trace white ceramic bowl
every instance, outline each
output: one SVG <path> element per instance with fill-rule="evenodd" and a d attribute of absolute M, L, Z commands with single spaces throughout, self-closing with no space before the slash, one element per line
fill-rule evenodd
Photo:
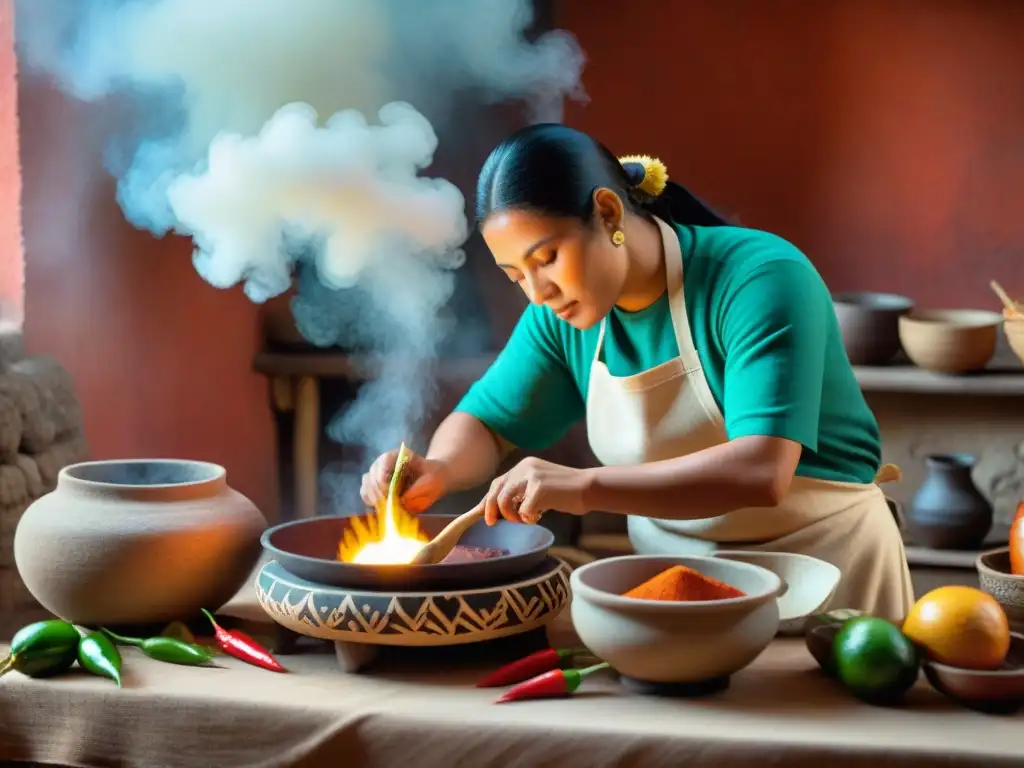
<path fill-rule="evenodd" d="M 715 553 L 715 557 L 753 564 L 772 571 L 783 581 L 783 590 L 778 599 L 780 618 L 779 635 L 803 635 L 807 618 L 826 609 L 827 604 L 832 598 L 841 579 L 841 571 L 835 565 L 811 556 L 793 553 L 719 550 Z"/>
<path fill-rule="evenodd" d="M 632 555 L 599 560 L 574 570 L 570 579 L 573 594 L 571 612 L 576 633 L 588 648 L 622 674 L 639 681 L 651 683 L 698 683 L 729 676 L 751 664 L 774 638 L 780 624 L 777 598 L 784 588 L 777 574 L 756 565 L 717 557 Z M 681 564 L 742 590 L 747 596 L 725 600 L 698 602 L 670 602 L 622 597 L 626 592 L 668 568 Z"/>

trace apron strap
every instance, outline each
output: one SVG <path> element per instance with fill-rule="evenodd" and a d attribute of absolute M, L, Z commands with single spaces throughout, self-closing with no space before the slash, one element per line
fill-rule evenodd
<path fill-rule="evenodd" d="M 678 234 L 670 225 L 656 217 L 655 221 L 661 231 L 666 270 L 668 300 L 679 353 L 686 373 L 701 370 L 701 363 L 694 344 L 686 311 L 682 257 Z"/>
<path fill-rule="evenodd" d="M 654 221 L 658 225 L 662 240 L 668 300 L 677 344 L 685 372 L 700 370 L 701 364 L 693 343 L 685 305 L 685 296 L 683 282 L 682 255 L 678 236 L 672 227 L 658 217 L 654 217 Z M 607 322 L 607 316 L 601 320 L 594 356 L 594 362 L 599 362 L 605 338 Z"/>

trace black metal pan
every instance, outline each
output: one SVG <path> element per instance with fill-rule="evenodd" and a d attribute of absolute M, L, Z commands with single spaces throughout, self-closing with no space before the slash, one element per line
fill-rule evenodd
<path fill-rule="evenodd" d="M 337 561 L 338 545 L 350 524 L 351 518 L 340 516 L 323 516 L 284 523 L 268 529 L 261 538 L 263 547 L 284 569 L 305 580 L 325 585 L 373 590 L 418 591 L 434 589 L 484 587 L 513 581 L 541 564 L 554 540 L 554 534 L 545 527 L 501 521 L 491 528 L 481 521 L 461 536 L 460 544 L 470 547 L 502 549 L 508 551 L 507 555 L 477 561 L 444 563 L 420 566 L 402 565 L 366 565 Z M 426 514 L 419 518 L 421 529 L 432 538 L 456 516 Z"/>

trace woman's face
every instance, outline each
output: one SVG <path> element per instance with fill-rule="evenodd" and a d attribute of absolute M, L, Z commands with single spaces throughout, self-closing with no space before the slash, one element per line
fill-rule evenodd
<path fill-rule="evenodd" d="M 522 210 L 506 210 L 490 215 L 482 227 L 481 232 L 497 264 L 512 282 L 519 285 L 533 304 L 549 306 L 561 319 L 582 330 L 594 326 L 612 309 L 622 290 L 628 267 L 625 249 L 617 247 L 610 241 L 614 226 L 607 225 L 600 215 L 595 215 L 595 224 L 589 228 L 576 219 L 550 217 Z"/>

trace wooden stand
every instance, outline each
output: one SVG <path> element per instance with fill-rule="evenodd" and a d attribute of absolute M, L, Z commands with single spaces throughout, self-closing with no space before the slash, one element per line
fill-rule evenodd
<path fill-rule="evenodd" d="M 294 426 L 293 446 L 294 514 L 296 518 L 316 517 L 318 507 L 319 461 L 319 441 L 323 428 L 321 421 L 321 379 L 335 379 L 359 383 L 373 379 L 380 367 L 371 358 L 335 353 L 300 353 L 262 352 L 254 359 L 254 370 L 270 378 L 272 405 L 277 413 L 292 414 Z M 478 357 L 439 362 L 446 375 L 475 379 L 481 375 L 495 358 L 492 354 Z"/>

